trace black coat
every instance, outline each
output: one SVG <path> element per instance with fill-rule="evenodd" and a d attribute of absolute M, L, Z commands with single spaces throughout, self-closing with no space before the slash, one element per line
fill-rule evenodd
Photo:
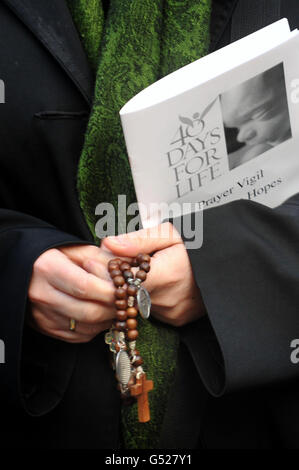
<path fill-rule="evenodd" d="M 0 442 L 2 447 L 53 448 L 117 448 L 119 444 L 119 419 L 120 403 L 102 334 L 87 344 L 75 345 L 62 342 L 40 335 L 26 326 L 27 292 L 33 263 L 41 253 L 52 247 L 73 243 L 92 243 L 92 238 L 81 212 L 76 191 L 76 170 L 92 100 L 94 80 L 78 35 L 64 0 L 3 0 L 0 4 L 0 77 L 6 85 L 6 103 L 0 105 L 0 311 L 0 337 L 5 343 L 5 364 L 0 364 Z M 188 251 L 208 312 L 208 317 L 179 330 L 181 335 L 176 382 L 171 394 L 160 443 L 162 448 L 250 448 L 299 447 L 299 366 L 290 361 L 290 342 L 299 336 L 299 249 L 299 210 L 296 198 L 274 211 L 257 204 L 241 201 L 208 211 L 205 216 L 205 241 L 202 249 Z M 232 36 L 231 19 L 237 0 L 216 0 L 213 9 L 211 50 L 229 43 Z M 284 0 L 280 16 L 288 16 L 292 28 L 299 26 L 299 8 L 294 0 Z M 255 29 L 256 25 L 248 20 L 240 35 Z"/>

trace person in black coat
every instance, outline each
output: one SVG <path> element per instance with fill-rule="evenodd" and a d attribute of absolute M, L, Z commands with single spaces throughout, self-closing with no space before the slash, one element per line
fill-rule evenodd
<path fill-rule="evenodd" d="M 0 75 L 5 84 L 5 104 L 0 104 L 0 202 L 0 288 L 1 296 L 0 337 L 5 343 L 5 364 L 0 364 L 1 446 L 7 448 L 119 448 L 119 399 L 102 332 L 89 341 L 77 344 L 66 330 L 64 341 L 31 328 L 33 295 L 27 295 L 34 275 L 41 267 L 40 258 L 56 248 L 64 257 L 75 246 L 94 251 L 92 236 L 81 212 L 76 191 L 77 166 L 92 100 L 94 79 L 65 1 L 5 0 L 0 5 Z M 293 339 L 299 338 L 298 304 L 299 300 L 299 217 L 298 196 L 274 210 L 246 201 L 238 201 L 207 212 L 205 216 L 205 243 L 201 250 L 188 250 L 192 268 L 208 314 L 193 322 L 179 327 L 180 343 L 176 380 L 160 438 L 160 448 L 299 448 L 299 365 L 291 360 Z M 213 1 L 210 51 L 214 50 L 285 15 L 289 20 L 291 28 L 299 27 L 299 9 L 294 0 L 281 1 L 279 17 L 267 18 L 250 15 L 240 22 L 240 6 L 245 0 Z M 264 2 L 255 2 L 257 8 Z"/>

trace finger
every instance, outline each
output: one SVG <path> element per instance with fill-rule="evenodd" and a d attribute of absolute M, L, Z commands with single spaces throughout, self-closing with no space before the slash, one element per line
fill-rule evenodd
<path fill-rule="evenodd" d="M 46 261 L 44 260 L 40 263 L 35 263 L 35 271 L 36 273 L 40 272 L 46 278 L 50 285 L 63 292 L 78 299 L 97 301 L 110 305 L 114 299 L 114 290 L 112 282 L 104 279 L 100 279 L 92 274 L 88 273 L 83 269 L 68 259 L 64 254 L 57 250 L 57 253 L 52 257 L 48 257 Z"/>
<path fill-rule="evenodd" d="M 91 274 L 99 278 L 104 280 L 109 281 L 111 280 L 109 272 L 107 268 L 107 264 L 105 265 L 102 263 L 94 259 L 88 258 L 82 262 L 82 267 L 86 272 Z"/>
<path fill-rule="evenodd" d="M 161 250 L 179 243 L 183 243 L 183 242 L 178 232 L 172 224 L 167 222 L 154 227 L 113 237 L 108 237 L 103 240 L 102 244 L 114 253 L 118 255 L 136 256 L 139 253 L 150 253 Z"/>
<path fill-rule="evenodd" d="M 99 248 L 95 246 L 67 246 L 60 249 L 70 260 L 77 264 L 81 267 L 86 271 L 100 278 L 105 280 L 110 281 L 110 276 L 107 268 L 108 262 L 116 256 L 109 250 L 104 250 L 103 248 Z M 131 262 L 133 259 L 126 257 L 120 257 L 124 261 Z"/>
<path fill-rule="evenodd" d="M 54 312 L 65 317 L 69 319 L 74 318 L 77 322 L 81 322 L 87 324 L 95 324 L 108 321 L 112 321 L 115 315 L 114 310 L 112 305 L 108 306 L 99 302 L 87 301 L 79 299 L 76 299 L 61 292 L 57 291 L 54 309 L 53 307 Z"/>
<path fill-rule="evenodd" d="M 79 322 L 82 322 L 88 324 L 95 324 L 100 322 L 111 321 L 114 317 L 114 310 L 112 304 L 108 306 L 100 302 L 88 301 L 75 298 L 48 285 L 47 291 L 43 293 L 43 299 L 40 301 L 37 300 L 34 304 L 40 308 L 49 308 L 55 313 L 70 320 L 72 318 Z"/>
<path fill-rule="evenodd" d="M 107 269 L 107 265 L 110 259 L 114 258 L 113 257 L 112 253 L 99 248 L 95 246 L 91 246 L 62 247 L 61 250 L 69 259 L 81 267 L 88 272 L 93 274 L 102 279 L 111 280 Z"/>
<path fill-rule="evenodd" d="M 75 263 L 82 267 L 86 259 L 91 259 L 96 260 L 100 263 L 107 264 L 111 257 L 111 253 L 100 248 L 96 246 L 90 245 L 75 245 L 70 246 L 63 246 L 58 248 L 62 252 Z"/>
<path fill-rule="evenodd" d="M 72 331 L 67 331 L 59 330 L 55 328 L 49 328 L 45 323 L 43 314 L 36 309 L 33 309 L 34 315 L 33 314 L 27 318 L 27 322 L 30 327 L 36 331 L 44 335 L 55 339 L 64 341 L 72 343 L 80 343 L 80 342 L 84 343 L 90 341 L 92 338 L 89 336 L 84 336 L 76 333 Z M 41 317 L 39 320 L 39 316 Z"/>
<path fill-rule="evenodd" d="M 52 330 L 54 331 L 44 329 L 38 325 L 29 323 L 29 324 L 33 329 L 42 334 L 49 337 L 53 338 L 57 340 L 64 341 L 70 343 L 86 343 L 92 340 L 94 338 L 90 336 L 85 336 L 69 331 L 60 331 Z"/>
<path fill-rule="evenodd" d="M 33 308 L 31 316 L 33 322 L 44 332 L 46 332 L 57 335 L 64 335 L 66 332 L 69 337 L 70 329 L 70 319 L 65 316 L 56 313 L 52 310 L 43 306 L 38 308 Z M 101 322 L 92 324 L 84 323 L 81 321 L 76 321 L 75 330 L 76 335 L 80 335 L 92 338 L 111 326 L 112 320 L 108 321 L 101 321 Z M 74 331 L 70 332 L 74 333 Z"/>

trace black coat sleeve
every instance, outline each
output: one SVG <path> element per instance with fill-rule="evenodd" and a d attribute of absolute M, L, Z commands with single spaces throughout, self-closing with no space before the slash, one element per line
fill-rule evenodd
<path fill-rule="evenodd" d="M 208 313 L 206 317 L 181 329 L 181 334 L 191 353 L 203 381 L 210 392 L 216 397 L 228 392 L 253 387 L 268 385 L 299 378 L 299 367 L 291 361 L 291 341 L 299 336 L 299 211 L 298 198 L 293 198 L 279 208 L 274 210 L 259 204 L 247 201 L 237 201 L 205 212 L 203 219 L 203 243 L 202 248 L 188 251 L 197 284 L 200 288 Z"/>
<path fill-rule="evenodd" d="M 45 251 L 60 245 L 87 243 L 70 234 L 65 233 L 46 223 L 34 217 L 13 211 L 0 209 L 0 291 L 1 295 L 0 338 L 5 344 L 5 363 L 0 365 L 0 390 L 1 402 L 6 406 L 21 407 L 33 415 L 40 415 L 52 409 L 59 401 L 70 377 L 75 358 L 76 349 L 74 345 L 69 344 L 46 337 L 35 332 L 25 325 L 25 315 L 27 307 L 27 294 L 34 261 Z"/>

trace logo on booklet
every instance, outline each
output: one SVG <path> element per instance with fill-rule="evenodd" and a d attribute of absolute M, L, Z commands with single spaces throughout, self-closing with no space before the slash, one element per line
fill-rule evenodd
<path fill-rule="evenodd" d="M 182 198 L 206 185 L 210 182 L 218 178 L 227 170 L 226 166 L 222 169 L 222 161 L 226 156 L 223 129 L 219 104 L 219 96 L 205 107 L 201 113 L 197 112 L 192 114 L 192 118 L 180 115 L 178 117 L 179 121 L 179 125 L 170 143 L 170 147 L 166 153 L 168 166 L 171 170 L 175 189 L 175 194 L 176 198 Z"/>

